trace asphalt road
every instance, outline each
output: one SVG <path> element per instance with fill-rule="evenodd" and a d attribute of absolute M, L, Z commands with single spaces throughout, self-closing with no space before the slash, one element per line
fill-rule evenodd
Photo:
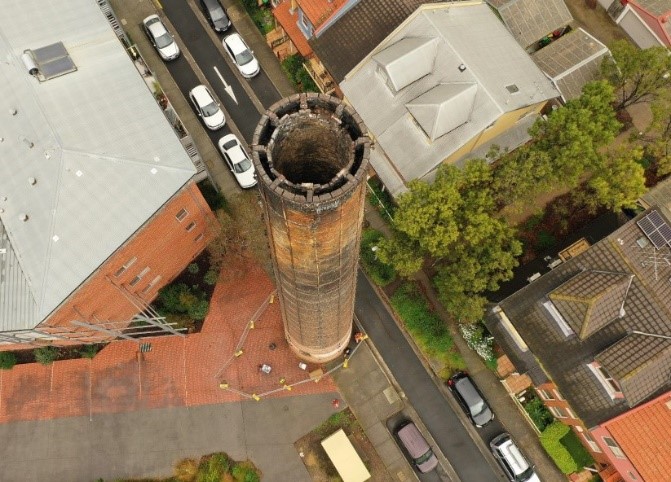
<path fill-rule="evenodd" d="M 427 372 L 423 366 L 365 276 L 359 273 L 357 287 L 355 310 L 357 317 L 411 404 L 462 481 L 467 482 L 482 482 L 504 480 L 494 470 L 476 445 L 460 419 Z M 498 422 L 494 421 L 483 429 L 482 437 L 487 441 L 502 431 Z"/>
<path fill-rule="evenodd" d="M 253 133 L 261 115 L 257 106 L 247 93 L 242 83 L 248 83 L 259 103 L 264 110 L 281 97 L 263 70 L 252 79 L 243 79 L 228 58 L 223 55 L 220 49 L 221 45 L 216 45 L 201 23 L 204 19 L 201 12 L 195 13 L 187 2 L 172 1 L 163 3 L 163 11 L 175 28 L 190 53 L 207 79 L 225 111 L 227 120 L 232 119 L 247 143 L 251 143 Z M 182 54 L 179 59 L 167 64 L 168 69 L 184 96 L 188 99 L 188 92 L 200 82 Z M 231 131 L 226 125 L 224 128 L 217 131 L 208 131 L 209 137 L 215 144 L 220 137 Z M 223 34 L 216 34 L 220 42 L 223 37 L 235 32 L 235 25 Z M 222 78 L 232 91 L 235 98 L 231 97 L 225 88 Z"/>

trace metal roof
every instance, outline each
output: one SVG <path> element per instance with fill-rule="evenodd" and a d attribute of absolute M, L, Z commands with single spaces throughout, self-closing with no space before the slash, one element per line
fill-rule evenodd
<path fill-rule="evenodd" d="M 501 18 L 515 38 L 525 49 L 555 30 L 562 28 L 569 24 L 573 19 L 563 0 L 487 0 L 498 12 Z"/>
<path fill-rule="evenodd" d="M 532 58 L 543 72 L 547 74 L 557 86 L 566 101 L 579 97 L 585 84 L 599 78 L 600 66 L 605 56 L 610 54 L 608 48 L 594 37 L 579 27 L 578 29 L 566 34 L 540 50 L 532 54 Z"/>
<path fill-rule="evenodd" d="M 381 178 L 395 195 L 402 189 L 393 190 L 390 184 L 398 184 L 398 175 L 405 182 L 428 175 L 445 159 L 498 119 L 502 114 L 558 97 L 559 93 L 512 37 L 485 3 L 430 4 L 421 7 L 364 59 L 340 84 L 347 99 L 361 116 L 377 142 L 376 149 L 382 149 L 387 154 L 370 159 Z M 381 74 L 379 64 L 374 59 L 379 53 L 408 38 L 437 39 L 438 47 L 431 72 L 414 81 L 397 92 L 389 88 L 386 76 Z M 424 121 L 415 117 L 408 107 L 441 84 L 473 84 L 467 91 L 449 104 L 454 111 L 444 113 L 438 108 L 438 129 L 434 132 L 432 124 L 428 136 L 420 126 Z M 378 170 L 377 161 L 387 161 L 393 164 L 395 179 L 384 179 L 384 173 L 392 169 Z M 411 55 L 403 60 L 406 69 L 412 70 Z M 418 67 L 426 64 L 421 56 L 417 61 Z M 433 105 L 442 106 L 442 101 Z"/>
<path fill-rule="evenodd" d="M 9 258 L 11 276 L 0 277 L 1 308 L 0 313 L 0 331 L 32 328 L 44 319 L 61 303 L 194 175 L 195 169 L 146 85 L 96 3 L 89 0 L 71 0 L 67 2 L 45 2 L 41 0 L 4 0 L 0 26 L 0 147 L 0 217 L 10 249 L 5 253 L 5 268 Z M 21 57 L 26 49 L 35 50 L 61 41 L 77 70 L 42 82 L 30 75 Z"/>

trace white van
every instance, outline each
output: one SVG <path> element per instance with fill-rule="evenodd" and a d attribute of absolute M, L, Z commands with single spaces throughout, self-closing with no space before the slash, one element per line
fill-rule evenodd
<path fill-rule="evenodd" d="M 396 430 L 396 434 L 402 446 L 410 457 L 414 465 L 419 472 L 425 473 L 435 469 L 438 464 L 437 458 L 415 424 L 408 419 L 400 424 Z"/>
<path fill-rule="evenodd" d="M 512 440 L 508 433 L 502 433 L 493 439 L 490 443 L 490 447 L 493 454 L 504 471 L 508 479 L 512 482 L 541 482 L 532 467 Z"/>

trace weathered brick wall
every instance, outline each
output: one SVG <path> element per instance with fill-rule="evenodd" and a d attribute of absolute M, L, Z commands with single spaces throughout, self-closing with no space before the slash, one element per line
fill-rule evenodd
<path fill-rule="evenodd" d="M 351 337 L 360 240 L 366 189 L 366 173 L 370 148 L 363 123 L 356 113 L 336 99 L 324 95 L 304 94 L 290 97 L 275 104 L 261 120 L 254 137 L 254 159 L 264 205 L 286 336 L 291 347 L 299 356 L 309 361 L 324 362 L 339 356 Z"/>
<path fill-rule="evenodd" d="M 156 297 L 158 290 L 170 282 L 203 250 L 214 233 L 214 217 L 195 183 L 189 183 L 169 201 L 123 246 L 116 251 L 94 274 L 42 323 L 40 327 L 64 327 L 76 329 L 69 321 L 78 320 L 93 323 L 97 320 L 106 321 L 130 320 L 138 311 L 115 285 L 122 286 L 144 300 L 150 301 Z M 188 213 L 179 221 L 176 216 L 183 208 Z M 125 270 L 121 268 L 135 258 Z M 139 274 L 142 279 L 136 280 Z"/>

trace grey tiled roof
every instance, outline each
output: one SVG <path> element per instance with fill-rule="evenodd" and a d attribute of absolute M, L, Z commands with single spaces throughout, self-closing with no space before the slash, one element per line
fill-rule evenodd
<path fill-rule="evenodd" d="M 351 70 L 414 11 L 422 4 L 431 3 L 437 3 L 441 0 L 362 0 L 321 35 L 309 42 L 315 54 L 338 83 L 342 81 L 347 73 Z"/>
<path fill-rule="evenodd" d="M 620 317 L 627 292 L 633 276 L 628 274 L 597 271 L 585 271 L 576 275 L 547 295 L 574 331 L 581 339 L 585 339 L 599 330 L 612 321 Z"/>
<path fill-rule="evenodd" d="M 635 333 L 626 336 L 622 339 L 596 356 L 596 360 L 617 380 L 628 404 L 632 407 L 646 399 L 650 395 L 669 382 L 671 374 L 671 340 L 654 336 L 644 335 Z"/>
<path fill-rule="evenodd" d="M 641 248 L 637 241 L 645 236 L 636 223 L 637 217 L 577 257 L 572 258 L 504 300 L 499 305 L 541 366 L 558 387 L 577 415 L 589 428 L 622 413 L 631 407 L 671 388 L 671 380 L 664 370 L 671 362 L 671 352 L 665 344 L 648 337 L 646 350 L 638 350 L 637 356 L 631 356 L 636 347 L 633 337 L 619 346 L 615 345 L 634 331 L 671 337 L 671 267 L 663 260 L 663 256 L 671 256 L 670 249 L 654 250 L 651 245 Z M 626 297 L 624 316 L 610 322 L 586 339 L 575 336 L 565 336 L 557 323 L 542 303 L 548 301 L 548 294 L 579 274 L 588 271 L 601 271 L 634 275 Z M 595 360 L 601 356 L 603 365 L 622 386 L 625 399 L 612 399 L 587 365 Z M 498 316 L 493 313 L 488 316 L 488 324 L 495 332 L 504 328 Z M 506 352 L 519 351 L 507 338 L 500 338 Z M 614 353 L 621 353 L 618 361 Z"/>

